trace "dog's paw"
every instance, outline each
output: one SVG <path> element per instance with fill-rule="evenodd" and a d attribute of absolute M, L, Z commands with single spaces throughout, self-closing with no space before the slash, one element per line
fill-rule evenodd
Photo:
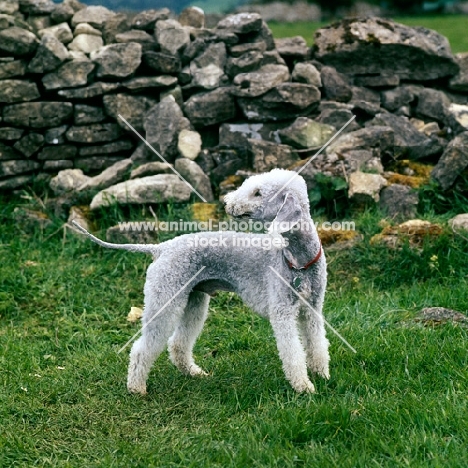
<path fill-rule="evenodd" d="M 206 372 L 196 364 L 194 364 L 190 367 L 189 371 L 189 375 L 193 377 L 204 377 L 210 375 Z"/>
<path fill-rule="evenodd" d="M 142 395 L 143 396 L 147 395 L 147 393 L 146 386 L 135 386 L 128 384 L 127 387 L 128 392 L 134 394 Z"/>
<path fill-rule="evenodd" d="M 299 382 L 295 382 L 293 385 L 294 390 L 300 393 L 315 393 L 315 388 L 311 381 L 307 379 Z"/>

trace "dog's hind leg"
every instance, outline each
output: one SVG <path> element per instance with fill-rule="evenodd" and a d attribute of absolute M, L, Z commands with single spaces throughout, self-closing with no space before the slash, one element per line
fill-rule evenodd
<path fill-rule="evenodd" d="M 180 371 L 191 376 L 207 375 L 205 371 L 198 366 L 194 361 L 193 354 L 193 349 L 195 342 L 202 330 L 207 316 L 210 297 L 208 294 L 198 291 L 191 291 L 188 302 L 180 321 L 173 335 L 170 337 L 168 345 L 171 360 Z"/>
<path fill-rule="evenodd" d="M 142 335 L 134 344 L 130 353 L 130 361 L 128 371 L 127 387 L 129 392 L 133 393 L 146 394 L 146 382 L 152 365 L 157 358 L 165 348 L 168 339 L 174 331 L 175 327 L 181 316 L 187 302 L 187 297 L 176 299 L 164 310 L 158 314 L 161 308 L 159 304 L 145 304 L 143 323 Z"/>

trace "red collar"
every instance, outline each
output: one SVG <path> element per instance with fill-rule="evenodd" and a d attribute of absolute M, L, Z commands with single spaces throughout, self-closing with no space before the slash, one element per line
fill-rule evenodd
<path fill-rule="evenodd" d="M 290 269 L 302 270 L 306 270 L 313 265 L 318 262 L 321 257 L 322 253 L 322 245 L 320 241 L 319 240 L 320 245 L 319 250 L 316 256 L 302 267 L 297 268 L 293 266 L 292 262 L 288 261 L 287 263 Z"/>

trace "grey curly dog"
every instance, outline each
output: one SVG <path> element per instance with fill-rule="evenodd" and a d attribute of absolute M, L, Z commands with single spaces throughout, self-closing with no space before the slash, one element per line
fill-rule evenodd
<path fill-rule="evenodd" d="M 314 387 L 308 376 L 307 369 L 329 379 L 329 356 L 322 309 L 327 278 L 326 261 L 315 226 L 310 216 L 307 189 L 303 178 L 290 171 L 275 169 L 268 173 L 253 176 L 247 179 L 240 188 L 225 196 L 226 212 L 235 218 L 245 218 L 271 224 L 266 234 L 254 234 L 229 231 L 207 232 L 183 235 L 160 244 L 114 244 L 102 241 L 90 234 L 80 226 L 76 226 L 98 244 L 105 247 L 153 254 L 154 262 L 148 267 L 144 293 L 144 306 L 142 334 L 133 345 L 130 355 L 127 386 L 131 393 L 146 394 L 146 383 L 151 366 L 168 344 L 170 359 L 181 372 L 194 376 L 207 374 L 194 362 L 193 347 L 207 317 L 210 295 L 218 289 L 237 293 L 250 308 L 271 322 L 285 375 L 294 389 L 299 392 L 314 392 Z M 295 289 L 312 307 L 307 307 L 294 292 Z"/>

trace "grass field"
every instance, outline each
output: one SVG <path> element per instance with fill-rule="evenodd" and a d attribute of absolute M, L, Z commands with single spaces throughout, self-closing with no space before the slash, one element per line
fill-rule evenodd
<path fill-rule="evenodd" d="M 447 37 L 451 45 L 453 53 L 464 52 L 468 52 L 468 36 L 466 32 L 468 25 L 468 17 L 463 15 L 447 15 L 443 16 L 400 17 L 394 18 L 394 21 L 411 26 L 423 26 L 427 28 L 432 29 Z M 296 36 L 298 35 L 305 38 L 309 45 L 313 45 L 313 38 L 315 31 L 321 27 L 328 25 L 330 23 L 305 23 L 282 24 L 276 23 L 270 23 L 268 24 L 276 38 Z"/>
<path fill-rule="evenodd" d="M 13 205 L 1 200 L 0 213 L 0 467 L 316 467 L 468 467 L 468 398 L 467 328 L 449 323 L 432 328 L 413 321 L 421 307 L 441 306 L 468 311 L 468 241 L 448 231 L 419 250 L 406 246 L 399 252 L 368 244 L 370 237 L 378 231 L 379 213 L 363 212 L 356 219 L 358 229 L 364 236 L 363 242 L 353 249 L 327 253 L 330 277 L 325 309 L 327 320 L 358 350 L 355 355 L 331 332 L 331 380 L 314 379 L 317 395 L 296 395 L 285 381 L 269 323 L 251 313 L 234 294 L 221 294 L 212 300 L 209 319 L 194 351 L 200 364 L 211 374 L 205 379 L 191 379 L 180 374 L 163 354 L 156 363 L 148 383 L 148 397 L 128 396 L 125 386 L 128 350 L 116 353 L 140 327 L 125 320 L 131 306 L 141 306 L 144 275 L 150 259 L 142 255 L 105 250 L 75 237 L 53 234 L 59 223 L 45 232 L 23 233 L 10 221 Z M 177 220 L 178 207 L 170 215 Z"/>

